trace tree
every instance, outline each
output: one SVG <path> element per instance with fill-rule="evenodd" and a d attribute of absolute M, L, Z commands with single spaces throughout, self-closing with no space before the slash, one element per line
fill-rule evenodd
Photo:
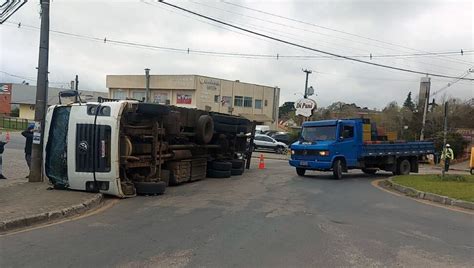
<path fill-rule="evenodd" d="M 279 108 L 279 114 L 280 118 L 288 118 L 292 112 L 293 112 L 297 110 L 294 108 L 294 102 L 286 102 L 281 106 Z"/>
<path fill-rule="evenodd" d="M 403 107 L 409 109 L 410 111 L 414 111 L 415 109 L 415 105 L 413 101 L 412 100 L 411 93 L 412 95 L 411 90 L 408 94 L 406 99 L 403 105 Z"/>

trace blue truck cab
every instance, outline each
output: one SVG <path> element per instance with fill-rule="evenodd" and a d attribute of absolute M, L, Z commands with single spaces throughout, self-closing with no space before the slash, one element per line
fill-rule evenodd
<path fill-rule="evenodd" d="M 434 153 L 434 146 L 432 142 L 378 141 L 376 137 L 371 137 L 369 132 L 370 141 L 364 134 L 364 124 L 371 124 L 367 119 L 358 118 L 358 119 L 325 120 L 304 122 L 302 126 L 302 130 L 298 141 L 291 145 L 291 158 L 288 163 L 296 168 L 297 174 L 301 176 L 305 175 L 306 170 L 332 171 L 335 179 L 342 179 L 342 173 L 346 172 L 350 169 L 360 169 L 367 174 L 374 174 L 379 170 L 391 171 L 395 174 L 408 174 L 411 172 L 418 172 L 418 159 L 422 156 Z"/>

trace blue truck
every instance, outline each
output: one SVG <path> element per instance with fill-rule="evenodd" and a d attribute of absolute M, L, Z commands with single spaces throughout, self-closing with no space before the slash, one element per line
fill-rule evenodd
<path fill-rule="evenodd" d="M 304 176 L 307 170 L 332 171 L 335 179 L 341 179 L 343 173 L 351 169 L 360 169 L 367 174 L 374 174 L 379 170 L 389 171 L 396 175 L 405 175 L 411 172 L 418 173 L 418 162 L 421 157 L 429 154 L 433 154 L 435 150 L 432 142 L 381 141 L 377 135 L 370 132 L 371 122 L 367 119 L 360 118 L 356 119 L 327 120 L 303 122 L 300 139 L 291 145 L 291 158 L 288 163 L 294 167 L 299 176 Z"/>

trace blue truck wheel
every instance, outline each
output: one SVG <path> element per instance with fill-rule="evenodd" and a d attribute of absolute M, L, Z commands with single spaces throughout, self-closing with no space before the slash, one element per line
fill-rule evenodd
<path fill-rule="evenodd" d="M 333 176 L 334 178 L 339 180 L 342 179 L 342 172 L 343 168 L 342 165 L 342 161 L 340 159 L 336 159 L 333 164 Z"/>
<path fill-rule="evenodd" d="M 302 168 L 296 168 L 296 171 L 299 176 L 304 176 L 305 174 L 305 172 L 306 170 Z"/>

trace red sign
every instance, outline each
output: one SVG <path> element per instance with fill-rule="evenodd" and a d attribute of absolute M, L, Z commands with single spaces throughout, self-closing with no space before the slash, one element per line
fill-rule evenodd
<path fill-rule="evenodd" d="M 11 93 L 12 85 L 10 84 L 5 84 L 1 86 L 0 87 L 0 114 L 6 115 L 10 115 L 11 109 Z"/>
<path fill-rule="evenodd" d="M 192 95 L 184 94 L 177 94 L 177 104 L 191 104 L 192 102 Z"/>

